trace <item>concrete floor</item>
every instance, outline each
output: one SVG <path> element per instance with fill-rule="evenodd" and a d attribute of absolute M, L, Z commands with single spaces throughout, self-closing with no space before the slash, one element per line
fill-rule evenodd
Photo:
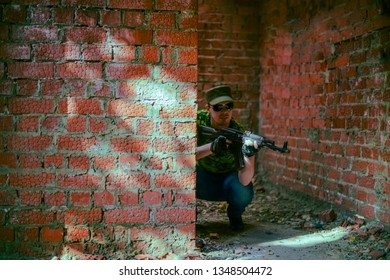
<path fill-rule="evenodd" d="M 225 221 L 208 221 L 197 225 L 197 233 L 200 238 L 204 237 L 206 242 L 205 251 L 207 258 L 214 259 L 230 259 L 295 260 L 340 260 L 354 257 L 345 250 L 350 248 L 348 241 L 345 237 L 349 231 L 344 228 L 337 228 L 325 231 L 311 231 L 294 229 L 290 228 L 286 225 L 281 225 L 269 223 L 247 224 L 244 230 L 239 232 L 234 232 L 229 229 L 229 224 Z"/>

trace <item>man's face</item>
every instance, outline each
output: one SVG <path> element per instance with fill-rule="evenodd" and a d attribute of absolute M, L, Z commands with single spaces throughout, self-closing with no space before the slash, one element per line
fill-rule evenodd
<path fill-rule="evenodd" d="M 210 114 L 211 118 L 211 126 L 215 128 L 219 128 L 219 129 L 228 127 L 231 119 L 232 118 L 233 104 L 232 102 L 222 102 L 215 105 L 206 104 L 206 108 Z"/>

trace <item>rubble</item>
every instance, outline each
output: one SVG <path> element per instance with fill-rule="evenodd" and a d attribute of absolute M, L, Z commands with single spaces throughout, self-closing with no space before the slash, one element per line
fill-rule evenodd
<path fill-rule="evenodd" d="M 344 260 L 367 260 L 371 259 L 380 260 L 390 260 L 390 232 L 376 222 L 369 222 L 364 217 L 338 209 L 328 203 L 313 198 L 268 186 L 264 187 L 257 185 L 255 189 L 256 193 L 254 199 L 243 215 L 244 222 L 251 224 L 271 223 L 278 225 L 287 225 L 292 228 L 306 231 L 310 233 L 342 227 L 348 230 L 348 234 L 336 245 L 329 243 L 329 249 L 327 253 L 341 255 Z M 212 236 L 202 236 L 202 232 L 198 232 L 198 238 L 202 238 L 202 248 L 199 248 L 203 259 L 231 259 L 244 258 L 256 253 L 260 248 L 245 247 L 244 242 L 241 248 L 237 249 L 237 244 L 224 244 L 222 238 L 212 238 Z M 200 224 L 207 221 L 215 221 L 226 215 L 226 203 L 216 202 L 198 201 L 197 206 Z M 263 255 L 276 256 L 272 250 Z M 241 234 L 244 240 L 245 234 Z"/>

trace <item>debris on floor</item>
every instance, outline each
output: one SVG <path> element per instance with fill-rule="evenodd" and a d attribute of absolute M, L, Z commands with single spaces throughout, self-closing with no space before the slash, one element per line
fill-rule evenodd
<path fill-rule="evenodd" d="M 367 221 L 364 217 L 337 209 L 327 203 L 317 199 L 272 187 L 262 187 L 257 185 L 255 189 L 256 193 L 253 201 L 247 208 L 243 216 L 246 227 L 241 233 L 230 232 L 228 220 L 226 216 L 226 202 L 212 202 L 197 200 L 197 240 L 199 255 L 202 259 L 342 259 L 346 260 L 371 259 L 377 259 L 386 260 L 390 259 L 390 232 L 377 222 Z M 313 243 L 323 239 L 323 244 L 318 245 L 306 246 L 305 252 L 297 248 L 302 247 L 303 238 L 310 239 Z M 294 249 L 281 246 L 291 240 L 298 242 Z"/>

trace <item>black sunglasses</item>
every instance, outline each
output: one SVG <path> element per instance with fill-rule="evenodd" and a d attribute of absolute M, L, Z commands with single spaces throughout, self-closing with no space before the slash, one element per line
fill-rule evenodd
<path fill-rule="evenodd" d="M 213 110 L 217 112 L 219 112 L 223 110 L 223 109 L 232 110 L 234 106 L 232 102 L 230 102 L 224 105 L 220 104 L 212 105 Z"/>

